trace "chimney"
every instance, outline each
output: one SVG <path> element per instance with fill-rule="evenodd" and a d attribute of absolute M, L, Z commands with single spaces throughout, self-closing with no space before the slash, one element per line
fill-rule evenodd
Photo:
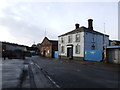
<path fill-rule="evenodd" d="M 80 28 L 79 27 L 79 24 L 77 22 L 75 25 L 76 29 Z"/>
<path fill-rule="evenodd" d="M 88 28 L 91 30 L 93 30 L 93 22 L 92 24 L 93 20 L 92 19 L 88 19 Z"/>

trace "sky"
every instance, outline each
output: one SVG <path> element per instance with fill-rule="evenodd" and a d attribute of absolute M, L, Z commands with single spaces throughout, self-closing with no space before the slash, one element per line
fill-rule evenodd
<path fill-rule="evenodd" d="M 0 0 L 0 41 L 4 41 L 26 45 L 31 46 L 33 43 L 38 44 L 36 43 L 41 43 L 45 36 L 52 40 L 58 40 L 58 36 L 65 33 L 75 29 L 75 24 L 78 23 L 82 26 L 88 27 L 88 19 L 93 19 L 93 26 L 94 30 L 104 33 L 104 22 L 105 24 L 105 34 L 109 35 L 110 40 L 118 40 L 118 1 L 111 0 L 107 1 L 108 0 L 100 1 L 102 2 L 96 0 L 89 2 L 84 0 L 84 2 L 81 0 L 82 1 L 77 0 L 71 1 L 65 0 L 67 1 L 58 1 L 58 2 L 53 0 L 49 1 L 35 0 Z"/>

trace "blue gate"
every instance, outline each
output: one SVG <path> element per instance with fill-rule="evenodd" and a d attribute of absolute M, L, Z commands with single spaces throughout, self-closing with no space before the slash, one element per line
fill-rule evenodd
<path fill-rule="evenodd" d="M 58 58 L 58 51 L 55 51 L 54 54 L 54 58 Z"/>
<path fill-rule="evenodd" d="M 93 61 L 101 61 L 102 59 L 102 50 L 85 50 L 85 55 L 84 59 L 86 60 Z"/>

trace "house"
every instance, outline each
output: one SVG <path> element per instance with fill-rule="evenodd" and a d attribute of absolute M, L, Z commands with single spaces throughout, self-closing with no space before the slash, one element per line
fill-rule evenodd
<path fill-rule="evenodd" d="M 40 55 L 40 51 L 41 43 L 39 43 L 38 42 L 37 47 L 39 51 L 39 55 Z"/>
<path fill-rule="evenodd" d="M 35 46 L 32 45 L 31 47 L 27 46 L 26 49 L 27 47 L 27 52 L 25 52 L 29 54 L 26 56 L 29 56 L 39 55 L 39 49 Z"/>
<path fill-rule="evenodd" d="M 54 40 L 50 40 L 46 37 L 45 37 L 42 42 L 40 46 L 40 54 L 43 56 L 48 57 L 52 57 L 50 58 L 54 57 L 54 52 L 57 51 L 58 51 L 58 41 Z"/>
<path fill-rule="evenodd" d="M 120 64 L 120 46 L 108 46 L 107 49 L 107 62 L 110 63 Z"/>
<path fill-rule="evenodd" d="M 31 47 L 31 51 L 30 52 L 34 54 L 32 55 L 39 55 L 39 51 L 40 53 L 39 49 L 36 44 L 33 44 Z"/>
<path fill-rule="evenodd" d="M 87 27 L 82 26 L 81 28 L 79 24 L 75 24 L 75 29 L 71 31 L 66 33 L 59 36 L 58 37 L 58 49 L 59 57 L 63 58 L 76 59 L 83 60 L 85 55 L 85 50 L 103 50 L 103 48 L 106 44 L 108 47 L 109 43 L 109 35 L 106 35 L 97 31 L 96 32 L 93 28 L 93 21 L 94 20 L 90 19 L 88 21 L 88 27 Z"/>

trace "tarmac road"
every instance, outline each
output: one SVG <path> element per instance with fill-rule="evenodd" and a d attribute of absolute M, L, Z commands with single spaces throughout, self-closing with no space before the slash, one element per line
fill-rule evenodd
<path fill-rule="evenodd" d="M 90 62 L 82 61 L 64 60 L 60 60 L 45 58 L 37 56 L 35 56 L 29 59 L 33 61 L 33 62 L 39 66 L 45 71 L 47 72 L 47 73 L 50 77 L 56 84 L 57 85 L 61 88 L 118 88 L 119 85 L 118 80 L 120 80 L 118 77 L 119 73 L 119 65 L 105 64 Z"/>

